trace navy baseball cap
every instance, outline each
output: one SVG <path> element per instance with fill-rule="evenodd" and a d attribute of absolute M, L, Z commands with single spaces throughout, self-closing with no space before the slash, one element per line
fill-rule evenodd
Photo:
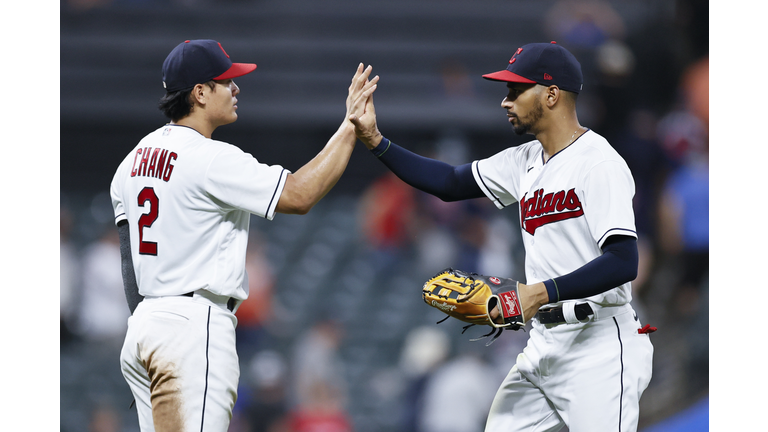
<path fill-rule="evenodd" d="M 564 90 L 578 93 L 582 90 L 583 78 L 580 64 L 569 51 L 553 41 L 549 43 L 531 43 L 518 48 L 510 60 L 506 69 L 501 71 L 482 75 L 486 79 L 497 81 L 528 83 L 535 83 L 547 86 L 555 85 Z"/>
<path fill-rule="evenodd" d="M 163 84 L 167 92 L 172 92 L 189 89 L 200 83 L 204 83 L 213 80 L 220 80 L 229 79 L 245 75 L 256 69 L 256 64 L 248 63 L 233 63 L 219 42 L 212 40 L 187 40 L 175 47 L 166 58 L 163 64 Z"/>

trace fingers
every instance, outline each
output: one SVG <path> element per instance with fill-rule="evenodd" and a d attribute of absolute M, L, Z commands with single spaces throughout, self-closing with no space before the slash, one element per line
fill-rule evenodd
<path fill-rule="evenodd" d="M 369 81 L 368 81 L 363 85 L 362 90 L 365 91 L 366 91 L 372 87 L 377 85 L 377 84 L 379 80 L 379 76 L 377 75 Z"/>
<path fill-rule="evenodd" d="M 377 84 L 372 84 L 365 90 L 354 99 L 348 110 L 349 113 L 357 116 L 358 117 L 363 116 L 367 112 L 367 108 L 369 104 L 372 99 L 372 93 L 377 89 Z"/>
<path fill-rule="evenodd" d="M 362 90 L 363 90 L 361 97 L 369 97 L 376 90 L 379 77 L 377 76 L 365 84 Z"/>
<path fill-rule="evenodd" d="M 358 76 L 358 80 L 365 82 L 368 78 L 369 77 L 372 70 L 372 66 L 370 65 Z"/>
<path fill-rule="evenodd" d="M 357 72 L 350 86 L 346 103 L 348 114 L 354 111 L 361 117 L 366 107 L 366 99 L 374 92 L 379 80 L 378 75 L 368 80 L 372 70 L 372 65 L 362 70 L 362 62 L 358 66 Z"/>
<path fill-rule="evenodd" d="M 363 84 L 365 84 L 372 70 L 372 66 L 369 65 L 367 68 L 363 69 L 363 63 L 360 63 L 353 78 L 349 88 L 350 92 L 361 88 Z"/>
<path fill-rule="evenodd" d="M 376 90 L 377 86 L 375 85 L 367 90 L 356 99 L 348 112 L 347 118 L 353 123 L 358 131 L 367 130 L 375 126 L 376 122 L 375 117 L 375 110 L 373 104 L 373 98 L 372 93 Z"/>
<path fill-rule="evenodd" d="M 369 114 L 374 117 L 375 117 L 375 107 L 373 101 L 372 93 L 378 87 L 376 86 L 370 90 L 369 94 L 366 99 L 364 110 L 364 112 Z"/>
<path fill-rule="evenodd" d="M 360 63 L 350 86 L 347 102 L 347 119 L 355 126 L 358 137 L 362 137 L 363 142 L 370 141 L 369 136 L 376 135 L 377 130 L 376 128 L 375 111 L 373 103 L 373 94 L 378 87 L 379 75 L 375 76 L 369 80 L 372 69 L 370 65 L 363 70 L 363 63 Z"/>
<path fill-rule="evenodd" d="M 359 63 L 359 64 L 351 82 L 349 89 L 351 91 L 354 87 L 357 80 L 362 73 L 363 71 L 363 63 Z"/>

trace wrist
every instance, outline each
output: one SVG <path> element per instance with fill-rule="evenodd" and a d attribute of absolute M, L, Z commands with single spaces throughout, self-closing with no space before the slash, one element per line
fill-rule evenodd
<path fill-rule="evenodd" d="M 370 148 L 371 153 L 378 158 L 381 158 L 389 149 L 391 145 L 391 141 L 386 138 L 382 137 L 380 141 L 377 146 Z"/>
<path fill-rule="evenodd" d="M 377 130 L 375 134 L 371 137 L 364 137 L 360 139 L 369 150 L 373 150 L 379 146 L 383 139 L 383 135 Z"/>
<path fill-rule="evenodd" d="M 537 309 L 546 304 L 550 303 L 549 295 L 547 289 L 547 288 L 543 282 L 539 282 L 531 285 L 525 285 L 527 290 L 527 295 L 532 301 L 536 309 Z"/>
<path fill-rule="evenodd" d="M 560 296 L 559 289 L 556 282 L 553 278 L 542 282 L 545 286 L 547 297 L 547 303 L 556 303 L 560 301 Z"/>
<path fill-rule="evenodd" d="M 354 134 L 355 130 L 355 126 L 354 125 L 349 119 L 345 119 L 342 123 L 339 128 L 339 131 L 346 132 L 351 132 Z"/>

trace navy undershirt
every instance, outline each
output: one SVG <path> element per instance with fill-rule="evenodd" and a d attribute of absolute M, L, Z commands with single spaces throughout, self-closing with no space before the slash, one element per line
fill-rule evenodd
<path fill-rule="evenodd" d="M 420 156 L 405 149 L 393 143 L 384 137 L 379 145 L 371 151 L 395 174 L 406 183 L 413 187 L 433 195 L 447 202 L 486 197 L 475 181 L 471 171 L 471 163 L 458 166 L 453 166 L 444 162 Z"/>
<path fill-rule="evenodd" d="M 130 244 L 130 237 L 129 224 L 124 220 L 117 224 L 120 245 L 121 259 L 121 269 L 125 295 L 131 314 L 143 299 L 139 292 L 132 260 Z"/>
<path fill-rule="evenodd" d="M 403 181 L 413 187 L 433 195 L 444 201 L 456 201 L 475 198 L 480 198 L 485 196 L 472 175 L 471 163 L 455 166 L 436 160 L 417 155 L 383 138 L 379 145 L 370 151 Z M 599 294 L 633 280 L 637 277 L 638 255 L 636 239 L 629 236 L 615 235 L 607 238 L 602 247 L 603 254 L 571 273 L 545 281 L 550 303 L 571 299 L 580 299 Z"/>
<path fill-rule="evenodd" d="M 630 236 L 614 235 L 607 238 L 602 247 L 603 254 L 574 271 L 565 275 L 544 281 L 549 297 L 549 303 L 555 303 L 559 301 L 573 299 L 581 299 L 599 294 L 633 280 L 637 277 L 638 261 L 638 252 L 636 239 Z"/>

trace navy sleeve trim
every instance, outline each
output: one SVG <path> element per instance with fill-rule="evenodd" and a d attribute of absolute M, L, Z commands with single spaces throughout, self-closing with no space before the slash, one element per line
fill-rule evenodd
<path fill-rule="evenodd" d="M 382 136 L 382 140 L 377 147 L 371 149 L 371 152 L 378 158 L 382 156 L 389 148 L 391 144 L 390 140 Z"/>
<path fill-rule="evenodd" d="M 604 240 L 610 236 L 615 235 L 621 235 L 630 236 L 636 238 L 637 236 L 637 232 L 632 230 L 621 228 L 612 228 L 607 231 L 603 235 L 598 241 L 598 245 L 602 245 Z"/>
<path fill-rule="evenodd" d="M 544 282 L 549 298 L 549 303 L 554 303 L 559 302 L 560 296 L 559 291 L 557 287 L 557 284 L 554 279 L 550 279 L 545 281 Z"/>
<path fill-rule="evenodd" d="M 286 169 L 283 169 L 278 179 L 275 190 L 274 190 L 272 198 L 271 198 L 266 212 L 264 216 L 265 220 L 269 218 L 270 211 L 272 208 L 272 203 L 274 202 L 276 195 L 277 197 L 277 192 L 283 182 L 283 178 L 286 174 Z"/>

